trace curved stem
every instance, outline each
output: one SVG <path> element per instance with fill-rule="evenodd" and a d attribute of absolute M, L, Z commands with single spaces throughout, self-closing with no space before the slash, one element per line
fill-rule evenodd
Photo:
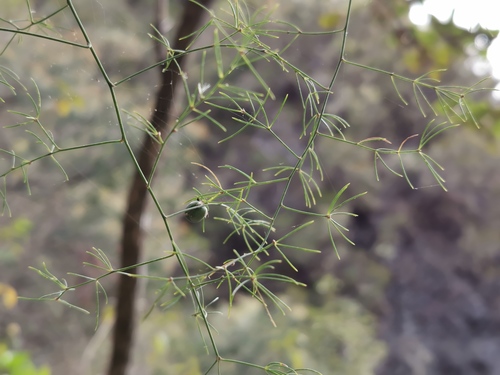
<path fill-rule="evenodd" d="M 127 199 L 126 208 L 122 221 L 121 262 L 120 267 L 126 267 L 139 263 L 142 244 L 141 220 L 146 206 L 146 199 L 151 188 L 149 179 L 154 169 L 156 156 L 161 146 L 152 139 L 149 135 L 145 134 L 137 159 L 138 167 L 135 171 Z M 108 370 L 108 375 L 124 375 L 130 358 L 130 352 L 132 347 L 135 318 L 135 306 L 137 278 L 124 275 L 120 275 L 118 289 L 115 328 L 114 326 L 112 355 Z M 180 72 L 184 62 L 185 54 L 179 54 L 176 59 L 176 64 L 171 64 L 170 68 L 162 74 L 160 88 L 156 97 L 155 110 L 150 122 L 159 133 L 166 133 L 171 113 L 175 90 L 181 79 Z M 188 2 L 185 6 L 173 47 L 176 50 L 186 51 L 193 38 L 193 34 L 205 10 L 194 2 Z M 202 0 L 200 4 L 207 7 L 211 0 Z M 128 271 L 134 275 L 138 270 L 134 267 Z M 182 267 L 184 265 L 174 248 Z M 159 21 L 161 15 L 156 12 Z M 180 39 L 187 35 L 191 37 Z"/>

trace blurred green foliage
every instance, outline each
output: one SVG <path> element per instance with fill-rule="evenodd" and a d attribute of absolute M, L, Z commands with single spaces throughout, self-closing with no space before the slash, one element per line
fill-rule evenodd
<path fill-rule="evenodd" d="M 23 251 L 28 238 L 33 228 L 33 224 L 29 219 L 20 217 L 13 220 L 0 228 L 0 260 L 4 265 L 11 264 L 19 259 Z"/>
<path fill-rule="evenodd" d="M 378 337 L 378 320 L 385 307 L 385 292 L 392 275 L 384 262 L 396 254 L 396 231 L 412 217 L 401 208 L 409 199 L 396 200 L 394 190 L 402 184 L 398 177 L 382 171 L 380 183 L 375 182 L 372 153 L 340 144 L 333 146 L 323 138 L 316 143 L 325 178 L 318 204 L 325 209 L 348 179 L 358 191 L 371 190 L 363 205 L 390 214 L 376 216 L 377 238 L 362 245 L 366 235 L 351 232 L 357 249 L 345 243 L 339 244 L 340 261 L 332 261 L 330 243 L 320 230 L 312 229 L 296 241 L 300 246 L 323 249 L 322 255 L 288 254 L 312 289 L 287 288 L 278 295 L 293 308 L 286 316 L 271 308 L 277 328 L 273 328 L 262 307 L 247 296 L 236 299 L 231 311 L 224 301 L 211 306 L 209 320 L 214 326 L 222 355 L 264 365 L 277 359 L 293 367 L 312 367 L 326 374 L 358 375 L 371 374 L 388 349 Z M 28 265 L 39 265 L 43 260 L 62 280 L 70 270 L 96 278 L 95 270 L 81 264 L 94 261 L 86 252 L 93 246 L 104 248 L 114 263 L 125 191 L 132 168 L 123 162 L 128 158 L 121 146 L 110 145 L 67 153 L 59 160 L 70 176 L 67 183 L 55 164 L 42 162 L 29 167 L 32 196 L 27 200 L 22 172 L 9 175 L 7 191 L 14 218 L 3 218 L 0 233 L 1 274 L 24 295 L 37 296 L 51 291 L 35 275 L 24 273 Z M 42 94 L 42 123 L 67 146 L 120 136 L 106 89 L 86 52 L 23 36 L 4 53 L 2 63 L 17 68 L 23 79 L 16 87 L 17 97 L 5 90 L 0 92 L 6 103 L 1 108 L 20 110 L 30 104 L 27 93 L 37 96 L 29 77 L 34 76 Z M 472 85 L 478 79 L 465 69 L 463 49 L 472 43 L 474 35 L 442 24 L 423 32 L 406 23 L 407 4 L 398 3 L 398 14 L 383 18 L 376 8 L 356 1 L 347 53 L 348 58 L 413 77 L 446 67 L 450 72 L 433 72 L 429 78 Z M 259 174 L 266 157 L 286 162 L 286 158 L 252 129 L 230 145 L 217 143 L 227 136 L 199 121 L 173 135 L 168 151 L 169 160 L 155 181 L 159 198 L 168 212 L 181 210 L 205 179 L 189 162 L 195 160 L 215 169 L 225 185 L 234 183 L 234 171 L 216 169 L 229 160 Z M 411 83 L 397 86 L 409 104 L 404 107 L 388 76 L 346 65 L 340 73 L 329 110 L 347 119 L 352 126 L 344 131 L 348 137 L 358 140 L 384 135 L 396 144 L 421 131 L 426 123 L 414 101 Z M 469 107 L 483 127 L 481 133 L 463 126 L 452 136 L 438 136 L 429 151 L 450 167 L 445 178 L 451 189 L 464 194 L 462 201 L 479 211 L 490 223 L 498 215 L 487 210 L 479 193 L 494 197 L 500 128 L 499 115 L 484 94 Z M 97 333 L 92 319 L 84 320 L 75 311 L 25 301 L 2 319 L 20 322 L 29 348 L 45 352 L 62 375 L 75 366 L 84 351 L 90 373 L 97 373 L 105 366 L 110 317 L 104 313 Z M 141 325 L 133 373 L 166 374 L 165 362 L 171 374 L 201 374 L 211 362 L 206 341 L 201 340 L 193 310 L 181 304 L 169 309 L 157 308 Z M 132 10 L 125 2 L 100 1 L 78 4 L 106 69 L 115 77 L 121 78 L 154 62 L 154 50 L 149 37 L 153 7 Z M 181 221 L 173 223 L 180 243 L 191 255 L 216 264 L 233 255 L 232 250 L 245 244 L 223 243 L 228 233 L 216 218 L 222 213 L 212 209 L 205 233 Z M 328 77 L 339 49 L 339 39 L 313 41 L 304 35 L 283 54 L 317 79 Z M 276 14 L 309 31 L 314 24 L 325 30 L 340 26 L 345 19 L 345 8 L 320 0 L 302 4 L 308 12 L 298 11 L 295 2 L 283 2 Z M 151 72 L 123 84 L 119 93 L 120 103 L 132 113 L 152 114 L 152 103 L 157 87 L 157 76 Z M 291 137 L 301 133 L 301 104 L 295 92 L 284 107 L 283 116 L 274 129 L 295 149 L 302 144 Z M 2 129 L 1 148 L 12 149 L 27 159 L 38 155 L 41 145 L 19 128 Z M 147 259 L 164 255 L 168 241 L 160 221 L 154 220 L 143 229 L 147 231 L 146 252 Z M 464 242 L 487 250 L 476 255 L 495 254 L 496 227 L 483 229 L 469 228 Z M 270 86 L 280 87 L 280 95 L 296 84 L 295 77 L 269 68 L 268 61 L 255 62 Z M 94 288 L 80 288 L 70 301 L 92 312 L 96 309 Z M 47 26 L 64 37 L 79 41 L 69 18 L 61 15 Z M 418 189 L 435 184 L 419 163 L 410 159 L 409 173 L 418 177 Z M 159 289 L 152 281 L 143 288 L 142 311 L 148 310 Z M 213 111 L 214 117 L 232 132 L 240 129 L 240 123 L 226 113 Z M 159 262 L 146 270 L 168 276 L 176 271 L 172 262 Z M 234 71 L 234 84 L 254 86 L 245 66 Z M 264 190 L 255 192 L 258 201 L 271 210 L 276 191 Z M 226 373 L 253 374 L 260 371 L 233 363 L 223 363 Z M 11 0 L 4 16 L 19 19 L 25 16 L 25 9 Z M 193 92 L 197 91 L 199 61 L 193 59 L 188 81 Z M 28 355 L 22 352 L 11 352 L 2 346 L 2 358 L 19 358 L 16 363 L 30 363 Z M 135 149 L 139 146 L 143 134 L 132 126 L 126 129 Z M 38 15 L 50 12 L 56 2 L 35 2 Z M 11 125 L 20 119 L 12 113 L 2 111 L 2 124 Z M 271 41 L 278 49 L 291 41 L 284 35 Z M 298 224 L 288 212 L 282 219 L 291 229 Z M 206 80 L 217 75 L 216 66 L 207 65 Z M 3 172 L 12 166 L 9 157 L 0 160 Z M 300 190 L 289 195 L 292 202 L 301 201 Z M 218 289 L 207 287 L 206 295 L 222 294 Z M 67 326 L 63 336 L 59 335 L 61 319 Z M 392 168 L 399 166 L 396 158 L 387 161 Z M 46 368 L 32 374 L 49 374 Z M 164 21 L 175 23 L 175 14 Z M 279 102 L 269 112 L 278 112 Z M 130 115 L 128 125 L 136 124 Z M 155 215 L 150 210 L 147 221 Z"/>
<path fill-rule="evenodd" d="M 3 375 L 51 375 L 50 367 L 45 366 L 36 367 L 32 361 L 28 352 L 8 349 L 6 345 L 0 342 L 0 373 Z"/>
<path fill-rule="evenodd" d="M 208 309 L 208 318 L 215 331 L 219 349 L 227 358 L 237 358 L 244 362 L 265 365 L 277 360 L 295 369 L 312 368 L 324 374 L 339 375 L 371 375 L 386 352 L 384 343 L 376 338 L 376 320 L 365 308 L 355 301 L 335 294 L 339 281 L 330 276 L 325 276 L 318 284 L 319 292 L 323 299 L 318 306 L 311 305 L 309 292 L 301 288 L 291 287 L 279 296 L 292 308 L 286 315 L 275 309 L 270 309 L 277 327 L 273 327 L 257 300 L 242 295 L 231 308 L 225 303 L 218 303 Z M 157 310 L 141 324 L 141 335 L 137 338 L 141 348 L 137 354 L 138 368 L 150 368 L 153 374 L 181 374 L 201 375 L 211 362 L 209 346 L 201 340 L 195 320 L 185 318 L 191 315 L 189 310 L 178 306 L 165 311 Z M 221 368 L 224 373 L 236 373 L 244 375 L 261 374 L 260 370 L 234 363 L 222 363 Z M 164 363 L 169 363 L 169 368 L 165 370 Z"/>

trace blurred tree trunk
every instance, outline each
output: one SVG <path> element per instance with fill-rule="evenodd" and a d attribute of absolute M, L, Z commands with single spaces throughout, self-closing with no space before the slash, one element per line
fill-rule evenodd
<path fill-rule="evenodd" d="M 136 290 L 137 278 L 120 275 L 118 286 L 115 327 L 114 328 L 112 353 L 108 371 L 108 375 L 125 375 L 133 342 Z M 135 171 L 127 199 L 126 208 L 122 223 L 121 258 L 120 268 L 133 265 L 139 262 L 142 245 L 141 219 L 146 205 L 147 187 L 143 180 L 139 171 Z M 176 64 L 171 64 L 169 69 L 161 75 L 161 85 L 156 97 L 155 109 L 150 121 L 159 132 L 164 133 L 169 122 L 175 89 L 180 79 L 179 71 Z M 193 2 L 186 2 L 184 9 L 172 48 L 176 50 L 185 50 L 193 38 L 180 39 L 181 37 L 192 34 L 196 29 L 204 13 L 204 9 Z M 138 162 L 143 174 L 148 177 L 151 173 L 154 161 L 160 146 L 149 135 L 145 134 L 142 145 L 138 153 Z M 156 15 L 156 26 L 160 30 L 159 26 L 162 16 L 161 0 L 159 0 Z M 182 68 L 185 63 L 184 55 L 179 55 L 176 63 Z M 204 6 L 208 6 L 212 0 L 198 0 Z M 132 268 L 127 272 L 136 273 L 136 268 Z"/>

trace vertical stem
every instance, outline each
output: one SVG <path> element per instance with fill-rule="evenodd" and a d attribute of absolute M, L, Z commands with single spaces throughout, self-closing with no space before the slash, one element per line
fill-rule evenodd
<path fill-rule="evenodd" d="M 160 145 L 153 140 L 149 135 L 145 133 L 138 157 L 138 164 L 141 169 L 135 171 L 127 198 L 126 209 L 122 220 L 121 262 L 120 267 L 125 267 L 133 265 L 139 262 L 143 239 L 141 228 L 141 221 L 146 205 L 146 199 L 149 187 L 144 180 L 144 176 L 150 180 L 155 159 L 160 149 Z M 108 370 L 108 375 L 125 375 L 129 361 L 132 347 L 135 321 L 136 278 L 120 275 L 118 283 L 116 318 L 113 334 L 113 343 L 111 359 Z M 169 69 L 162 74 L 160 88 L 156 97 L 155 109 L 151 121 L 152 125 L 161 133 L 165 133 L 170 118 L 175 89 L 180 80 L 180 70 L 183 66 L 185 54 L 180 54 L 176 60 L 177 64 L 171 64 Z M 173 46 L 174 50 L 185 51 L 192 39 L 192 37 L 180 40 L 180 38 L 193 33 L 204 13 L 204 9 L 195 3 L 189 1 L 185 6 Z M 212 0 L 200 0 L 199 3 L 204 6 L 208 6 Z M 159 27 L 162 15 L 156 12 L 156 22 Z M 132 268 L 128 273 L 136 273 L 138 269 Z"/>

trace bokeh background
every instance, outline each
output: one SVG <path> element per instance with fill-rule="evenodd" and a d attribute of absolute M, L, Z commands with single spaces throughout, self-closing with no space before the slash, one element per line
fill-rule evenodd
<path fill-rule="evenodd" d="M 325 176 L 320 185 L 325 196 L 317 203 L 325 207 L 340 188 L 350 181 L 353 194 L 369 192 L 348 207 L 359 217 L 345 221 L 355 246 L 338 239 L 339 261 L 326 234 L 312 231 L 296 241 L 301 245 L 322 250 L 322 254 L 290 254 L 299 272 L 283 266 L 277 270 L 309 285 L 305 288 L 270 285 L 293 309 L 285 316 L 275 311 L 276 329 L 259 303 L 244 295 L 237 297 L 229 318 L 225 289 L 206 289 L 207 299 L 222 297 L 213 307 L 213 321 L 222 355 L 262 364 L 278 359 L 295 367 L 311 367 L 325 374 L 438 375 L 500 374 L 500 296 L 500 203 L 500 107 L 488 90 L 474 95 L 469 105 L 481 129 L 471 122 L 437 136 L 426 151 L 443 166 L 448 193 L 437 185 L 423 163 L 409 159 L 407 169 L 415 189 L 403 179 L 380 168 L 380 182 L 375 177 L 372 154 L 352 146 L 323 141 L 317 146 Z M 110 145 L 67 152 L 59 160 L 69 176 L 69 182 L 53 163 L 43 160 L 29 167 L 29 195 L 22 172 L 11 173 L 1 182 L 12 214 L 0 217 L 0 351 L 25 352 L 40 370 L 55 374 L 101 374 L 107 366 L 113 311 L 115 277 L 102 280 L 111 302 L 102 307 L 98 329 L 94 318 L 58 304 L 15 300 L 15 296 L 37 297 L 52 292 L 51 285 L 27 267 L 45 264 L 55 275 L 74 281 L 67 271 L 96 276 L 100 273 L 82 264 L 94 260 L 86 253 L 93 247 L 102 249 L 115 262 L 125 197 L 133 168 L 123 147 Z M 486 51 L 498 32 L 479 28 L 463 30 L 452 22 L 431 18 L 426 26 L 412 24 L 408 13 L 419 1 L 354 1 L 346 51 L 347 59 L 414 78 L 431 71 L 445 85 L 471 86 L 488 74 Z M 33 78 L 41 91 L 43 124 L 67 146 L 120 137 L 108 91 L 88 51 L 25 36 L 10 44 L 0 57 L 0 64 L 16 72 L 30 93 L 34 93 Z M 258 175 L 271 159 L 276 164 L 287 160 L 262 131 L 247 131 L 227 144 L 217 144 L 226 135 L 214 126 L 200 120 L 176 134 L 168 150 L 168 160 L 155 184 L 167 213 L 181 210 L 203 181 L 205 172 L 190 163 L 194 161 L 210 167 L 224 183 L 232 183 L 236 175 L 217 167 L 230 163 Z M 415 103 L 412 85 L 397 85 L 409 104 L 403 105 L 388 76 L 344 64 L 336 82 L 329 110 L 352 124 L 344 133 L 353 140 L 382 136 L 397 144 L 423 130 L 428 122 Z M 155 55 L 150 26 L 156 9 L 153 1 L 91 1 L 75 4 L 107 71 L 117 80 L 154 63 Z M 168 309 L 156 308 L 139 325 L 130 374 L 203 374 L 211 360 L 204 348 L 189 298 Z M 247 1 L 250 11 L 264 5 L 274 10 L 273 18 L 286 20 L 305 30 L 329 30 L 342 27 L 346 13 L 346 1 L 254 1 Z M 300 36 L 283 56 L 326 85 L 340 53 L 340 36 Z M 299 148 L 302 116 L 295 75 L 276 71 L 277 67 L 263 61 L 255 64 L 278 97 L 290 96 L 275 127 L 286 143 Z M 223 245 L 228 232 L 219 222 L 209 217 L 204 231 L 181 220 L 174 226 L 183 247 L 214 264 L 220 263 L 242 245 L 237 238 Z M 9 110 L 26 111 L 31 101 L 22 91 L 16 96 L 0 85 L 0 122 L 0 148 L 31 158 L 44 151 L 22 127 L 4 128 L 21 120 Z M 158 71 L 150 71 L 119 87 L 120 107 L 150 116 L 157 87 Z M 168 239 L 151 205 L 144 228 L 147 232 L 145 257 L 160 257 L 168 248 Z M 49 24 L 68 40 L 78 40 L 73 19 L 62 11 Z M 75 290 L 70 301 L 92 312 L 96 309 L 95 289 L 91 286 Z M 27 19 L 27 9 L 24 2 L 3 0 L 1 19 Z M 141 283 L 140 310 L 147 313 L 161 284 Z M 273 207 L 282 192 L 278 188 L 259 190 L 253 198 L 263 207 Z M 61 6 L 59 1 L 30 1 L 34 16 L 41 17 Z M 182 2 L 171 1 L 165 28 L 174 30 Z M 149 274 L 178 272 L 174 262 L 163 262 L 142 270 Z M 236 71 L 234 81 L 250 89 L 255 84 L 247 70 Z M 214 111 L 214 116 L 231 130 L 239 126 L 227 113 Z M 255 374 L 255 369 L 225 365 L 225 373 Z M 10 170 L 12 159 L 0 154 L 0 174 Z M 196 87 L 199 60 L 192 59 L 190 82 Z M 138 148 L 143 134 L 131 127 L 129 137 Z M 0 32 L 0 49 L 8 42 L 11 34 Z M 272 43 L 281 48 L 291 40 L 284 36 Z M 290 191 L 290 200 L 300 199 L 301 191 Z M 489 79 L 484 86 L 494 87 L 496 82 Z M 291 215 L 289 225 L 299 225 Z"/>

